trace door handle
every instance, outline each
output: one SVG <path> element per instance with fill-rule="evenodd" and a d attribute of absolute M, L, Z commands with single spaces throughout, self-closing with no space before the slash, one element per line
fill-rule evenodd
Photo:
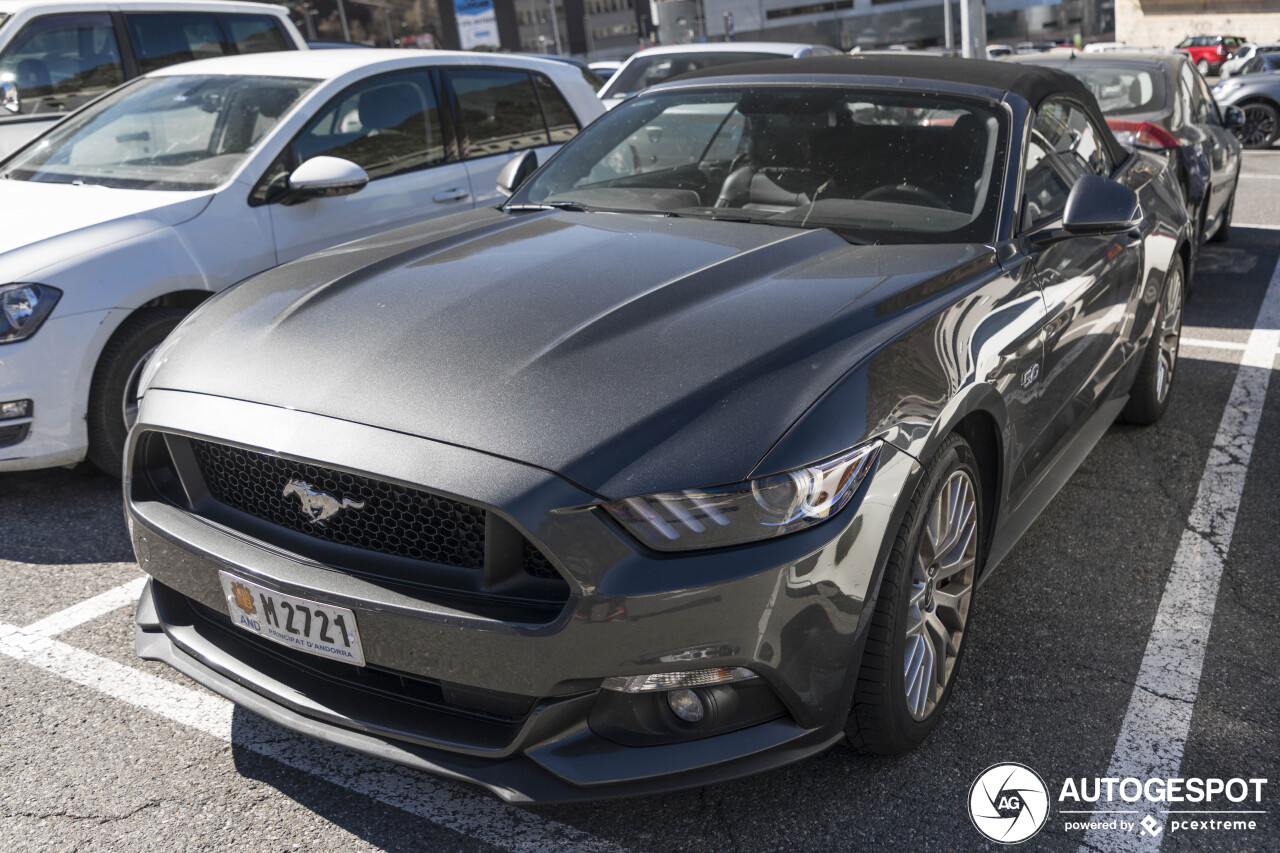
<path fill-rule="evenodd" d="M 460 187 L 437 192 L 433 197 L 433 202 L 440 203 L 463 200 L 468 197 L 469 193 L 466 189 Z"/>

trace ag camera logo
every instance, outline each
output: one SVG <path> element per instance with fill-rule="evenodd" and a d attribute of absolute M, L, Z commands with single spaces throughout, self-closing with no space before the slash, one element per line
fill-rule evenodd
<path fill-rule="evenodd" d="M 1031 838 L 1043 827 L 1049 813 L 1049 798 L 1046 784 L 1035 771 L 1021 764 L 1009 762 L 993 765 L 981 773 L 970 788 L 968 803 L 969 813 L 974 826 L 986 839 L 1003 844 L 1016 844 Z"/>

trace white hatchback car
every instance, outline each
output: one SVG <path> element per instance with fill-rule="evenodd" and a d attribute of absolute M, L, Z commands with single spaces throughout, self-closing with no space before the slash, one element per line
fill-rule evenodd
<path fill-rule="evenodd" d="M 283 6 L 254 2 L 219 0 L 0 0 L 0 156 L 8 154 L 65 115 L 124 81 L 172 64 L 224 55 L 307 48 Z"/>
<path fill-rule="evenodd" d="M 118 472 L 128 422 L 136 410 L 136 383 L 148 356 L 186 313 L 212 294 L 267 268 L 361 236 L 498 201 L 497 175 L 512 153 L 531 149 L 544 158 L 604 110 L 575 65 L 517 56 L 433 51 L 362 50 L 287 52 L 211 59 L 168 68 L 137 79 L 79 110 L 0 164 L 0 208 L 11 213 L 0 233 L 0 472 L 92 461 L 107 472 Z"/>

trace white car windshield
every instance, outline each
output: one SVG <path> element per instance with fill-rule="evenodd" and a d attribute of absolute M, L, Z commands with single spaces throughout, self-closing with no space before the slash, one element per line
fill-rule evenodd
<path fill-rule="evenodd" d="M 509 211 L 547 207 L 705 218 L 799 228 L 828 228 L 854 242 L 962 242 L 991 240 L 994 233 L 1007 137 L 1007 119 L 994 103 L 956 96 L 824 86 L 738 86 L 712 89 L 657 91 L 623 103 L 574 138 L 510 200 Z"/>
<path fill-rule="evenodd" d="M 271 77 L 244 77 L 220 75 L 146 77 L 112 93 L 63 121 L 12 158 L 6 165 L 4 177 L 13 180 L 94 185 L 116 188 L 185 191 L 212 189 L 224 183 L 297 100 L 318 82 L 314 80 Z"/>

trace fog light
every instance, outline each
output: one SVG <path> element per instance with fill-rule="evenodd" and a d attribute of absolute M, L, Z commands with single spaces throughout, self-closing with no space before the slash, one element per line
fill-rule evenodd
<path fill-rule="evenodd" d="M 667 702 L 673 714 L 686 723 L 697 723 L 702 721 L 706 712 L 703 701 L 694 691 L 686 688 L 671 691 L 667 695 Z"/>
<path fill-rule="evenodd" d="M 30 417 L 32 406 L 32 401 L 28 399 L 0 403 L 0 420 L 7 420 Z"/>

